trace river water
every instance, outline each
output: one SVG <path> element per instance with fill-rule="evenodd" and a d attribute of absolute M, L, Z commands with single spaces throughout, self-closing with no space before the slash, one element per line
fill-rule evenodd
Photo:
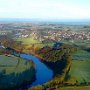
<path fill-rule="evenodd" d="M 26 60 L 32 60 L 34 62 L 36 71 L 36 80 L 30 85 L 27 86 L 29 87 L 39 85 L 41 85 L 45 83 L 53 78 L 53 71 L 43 63 L 39 60 L 40 59 L 34 56 L 35 55 L 27 54 L 20 54 L 20 57 L 25 59 Z M 19 52 L 14 51 L 13 55 L 15 55 L 15 57 L 18 53 Z M 3 47 L 4 47 L 4 46 L 3 45 Z"/>
<path fill-rule="evenodd" d="M 36 80 L 30 85 L 28 87 L 39 85 L 41 85 L 50 80 L 53 78 L 53 71 L 49 68 L 43 63 L 39 60 L 40 59 L 32 55 L 28 54 L 21 54 L 21 56 L 20 57 L 25 59 L 28 60 L 32 60 L 34 62 L 36 69 Z"/>

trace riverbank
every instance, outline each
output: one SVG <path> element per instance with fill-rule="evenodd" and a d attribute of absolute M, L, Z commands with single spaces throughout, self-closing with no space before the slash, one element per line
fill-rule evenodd
<path fill-rule="evenodd" d="M 52 70 L 49 69 L 46 65 L 41 62 L 41 59 L 39 62 L 39 59 L 33 55 L 31 54 L 27 54 L 20 52 L 19 52 L 12 48 L 8 47 L 7 49 L 6 47 L 7 52 L 9 52 L 18 58 L 22 58 L 26 60 L 27 61 L 32 60 L 34 62 L 35 66 L 35 71 L 36 77 L 35 82 L 31 83 L 33 84 L 28 84 L 23 88 L 25 88 L 38 85 L 43 84 L 48 81 L 52 79 L 53 78 L 53 74 Z M 49 73 L 46 75 L 44 74 Z M 8 53 L 7 56 L 9 56 Z M 42 76 L 41 74 L 42 72 Z"/>
<path fill-rule="evenodd" d="M 63 45 L 58 49 L 57 49 L 49 47 L 40 48 L 40 49 L 36 51 L 37 50 L 33 51 L 32 50 L 32 55 L 35 56 L 39 57 L 40 58 L 40 62 L 41 61 L 54 72 L 53 76 L 54 76 L 52 80 L 50 79 L 49 79 L 50 81 L 46 83 L 46 82 L 38 84 L 39 85 L 41 85 L 42 88 L 48 89 L 54 89 L 58 87 L 62 87 L 60 86 L 64 85 L 64 81 L 66 77 L 68 72 L 69 72 L 71 64 L 71 60 L 72 60 L 70 55 L 72 54 L 70 53 L 74 51 L 74 48 L 68 45 L 69 46 L 65 45 Z M 36 87 L 32 87 L 31 90 L 32 90 L 32 88 L 34 89 L 35 88 L 39 86 L 36 86 Z M 41 70 L 40 74 L 41 74 L 43 70 Z M 46 72 L 45 75 L 43 76 L 46 76 Z M 43 77 L 44 79 L 46 78 L 44 77 Z M 42 80 L 41 78 L 40 80 Z M 44 89 L 40 89 L 42 90 Z"/>
<path fill-rule="evenodd" d="M 42 90 L 46 89 L 44 90 L 48 89 L 52 90 L 50 89 L 56 89 L 58 86 L 58 88 L 64 85 L 64 81 L 70 69 L 71 65 L 71 60 L 69 55 L 65 55 L 67 56 L 62 56 L 62 59 L 58 61 L 55 62 L 51 61 L 53 62 L 42 60 L 43 63 L 53 70 L 54 74 L 54 75 L 53 79 L 48 82 L 45 83 L 45 84 L 34 87 L 29 88 L 28 90 Z"/>
<path fill-rule="evenodd" d="M 52 79 L 53 77 L 53 73 L 51 69 L 49 68 L 36 57 L 32 55 L 28 54 L 21 54 L 20 57 L 22 58 L 26 58 L 24 59 L 30 60 L 30 59 L 34 62 L 35 66 L 36 74 L 36 78 L 35 83 L 34 81 L 31 85 L 27 85 L 30 87 L 43 84 L 48 81 Z M 41 73 L 42 73 L 42 74 L 41 75 Z M 47 74 L 46 75 L 46 73 L 47 73 Z"/>

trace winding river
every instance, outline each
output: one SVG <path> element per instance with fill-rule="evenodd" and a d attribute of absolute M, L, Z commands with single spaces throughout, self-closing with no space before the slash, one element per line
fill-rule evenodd
<path fill-rule="evenodd" d="M 35 63 L 36 71 L 36 80 L 30 85 L 29 86 L 29 87 L 43 84 L 48 81 L 52 79 L 53 77 L 53 71 L 50 69 L 36 57 L 30 54 L 21 54 L 20 57 L 26 59 L 27 60 L 31 60 Z"/>
<path fill-rule="evenodd" d="M 39 85 L 41 85 L 50 80 L 53 78 L 53 71 L 49 68 L 43 63 L 39 60 L 40 59 L 34 56 L 35 55 L 27 54 L 21 54 L 20 57 L 25 59 L 26 60 L 32 60 L 34 62 L 36 71 L 36 80 L 30 85 L 28 87 Z M 9 49 L 5 47 L 4 46 L 1 48 L 6 48 L 6 49 L 11 50 L 13 51 L 15 49 L 9 48 Z M 15 51 L 12 53 L 15 55 L 16 55 L 19 53 Z"/>

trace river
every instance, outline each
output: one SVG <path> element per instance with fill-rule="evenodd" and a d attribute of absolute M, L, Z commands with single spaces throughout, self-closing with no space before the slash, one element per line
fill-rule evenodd
<path fill-rule="evenodd" d="M 20 57 L 25 59 L 26 60 L 32 60 L 34 62 L 36 71 L 36 80 L 31 84 L 25 87 L 30 87 L 38 85 L 41 85 L 47 82 L 53 78 L 53 71 L 43 63 L 40 61 L 40 59 L 33 55 L 29 54 L 20 54 Z M 13 55 L 14 54 L 16 57 L 18 54 L 18 52 L 14 51 Z M 11 51 L 12 48 L 10 48 Z M 10 49 L 8 49 L 8 50 L 9 50 Z M 12 50 L 12 51 L 13 51 L 14 50 Z"/>
<path fill-rule="evenodd" d="M 26 60 L 32 60 L 34 62 L 36 69 L 36 80 L 30 85 L 27 86 L 29 87 L 39 85 L 41 85 L 50 80 L 53 78 L 53 71 L 50 69 L 43 63 L 39 60 L 40 59 L 30 54 L 21 54 L 20 57 L 25 59 Z"/>

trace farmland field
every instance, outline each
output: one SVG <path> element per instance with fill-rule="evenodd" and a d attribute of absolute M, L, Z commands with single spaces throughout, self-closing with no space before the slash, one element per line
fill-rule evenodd
<path fill-rule="evenodd" d="M 76 87 L 78 86 L 74 86 L 72 87 L 66 87 L 58 89 L 56 90 L 90 90 L 90 86 L 82 86 Z"/>
<path fill-rule="evenodd" d="M 76 60 L 90 60 L 90 52 L 88 52 L 84 50 L 81 50 L 73 54 L 73 59 Z"/>
<path fill-rule="evenodd" d="M 22 43 L 22 44 L 29 45 L 29 46 L 34 44 L 36 46 L 41 48 L 42 47 L 47 45 L 50 46 L 51 46 L 55 43 L 43 43 L 39 41 L 32 38 L 19 38 L 14 40 L 19 41 L 23 42 Z"/>
<path fill-rule="evenodd" d="M 90 82 L 90 61 L 88 60 L 84 61 L 86 60 L 74 60 L 73 59 L 72 64 L 69 74 L 70 77 L 68 81 L 69 84 L 76 84 L 74 83 L 83 84 L 89 84 Z"/>
<path fill-rule="evenodd" d="M 10 88 L 15 88 L 19 87 L 23 84 L 28 80 L 30 83 L 34 80 L 34 76 L 35 72 L 33 64 L 31 61 L 26 61 L 23 59 L 18 58 L 14 56 L 10 56 L 0 55 L 0 90 L 8 90 Z"/>
<path fill-rule="evenodd" d="M 87 48 L 90 47 L 90 40 L 74 40 L 74 44 L 78 46 L 83 46 Z"/>
<path fill-rule="evenodd" d="M 27 61 L 24 60 L 16 57 L 14 56 L 6 57 L 8 56 L 0 55 L 0 72 L 2 72 L 2 70 L 5 70 L 6 74 L 9 74 L 14 72 L 17 73 L 23 72 L 25 69 L 29 69 L 31 65 L 30 64 L 32 63 L 28 62 L 28 64 Z M 25 64 L 26 62 L 27 64 Z"/>
<path fill-rule="evenodd" d="M 40 41 L 39 43 L 39 41 L 32 38 L 19 38 L 15 40 L 23 42 L 21 43 L 24 44 L 30 44 L 41 43 Z"/>

